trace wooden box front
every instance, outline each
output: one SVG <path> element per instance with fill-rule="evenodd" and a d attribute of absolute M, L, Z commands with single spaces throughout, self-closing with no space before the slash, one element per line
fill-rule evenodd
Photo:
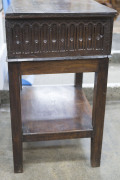
<path fill-rule="evenodd" d="M 64 19 L 58 18 L 60 19 L 23 19 L 19 20 L 15 19 L 7 19 L 6 22 L 7 45 L 8 53 L 8 59 L 23 58 L 32 58 L 53 57 L 77 56 L 105 55 L 109 55 L 111 51 L 112 29 L 112 25 L 113 23 L 112 18 L 92 18 Z"/>

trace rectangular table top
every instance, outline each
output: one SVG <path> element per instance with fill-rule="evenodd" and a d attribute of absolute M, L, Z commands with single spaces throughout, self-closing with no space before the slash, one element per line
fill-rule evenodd
<path fill-rule="evenodd" d="M 12 2 L 9 8 L 8 9 L 6 16 L 6 18 L 29 18 L 33 17 L 33 18 L 38 16 L 39 17 L 64 17 L 89 16 L 114 16 L 116 13 L 116 11 L 112 9 L 102 5 L 93 0 L 12 0 Z"/>

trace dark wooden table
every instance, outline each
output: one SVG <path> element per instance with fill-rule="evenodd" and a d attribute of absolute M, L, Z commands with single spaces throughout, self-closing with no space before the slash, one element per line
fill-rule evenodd
<path fill-rule="evenodd" d="M 91 138 L 91 163 L 92 167 L 96 167 L 100 166 L 101 152 L 103 132 L 107 80 L 109 57 L 111 50 L 112 35 L 113 19 L 117 11 L 111 9 L 91 0 L 51 0 L 53 1 L 45 0 L 12 0 L 12 3 L 6 15 L 6 30 L 7 40 L 8 60 L 9 76 L 10 98 L 12 132 L 13 147 L 14 169 L 16 173 L 23 171 L 23 150 L 22 143 L 30 141 L 40 141 L 79 138 Z M 47 86 L 41 86 L 40 88 L 28 87 L 21 89 L 21 75 L 40 74 L 51 74 L 54 73 L 75 73 L 75 86 Z M 95 72 L 94 96 L 93 103 L 93 110 L 90 106 L 82 89 L 83 72 Z"/>

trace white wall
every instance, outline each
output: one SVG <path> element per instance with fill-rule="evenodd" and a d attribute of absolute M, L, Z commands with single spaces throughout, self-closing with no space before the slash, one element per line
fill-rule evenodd
<path fill-rule="evenodd" d="M 2 12 L 0 12 L 0 90 L 3 90 L 4 82 L 7 74 L 7 70 L 6 55 L 6 44 L 4 43 L 3 28 L 2 16 Z"/>

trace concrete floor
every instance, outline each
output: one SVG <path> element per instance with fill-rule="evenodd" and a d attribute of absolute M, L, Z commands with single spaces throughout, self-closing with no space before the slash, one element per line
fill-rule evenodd
<path fill-rule="evenodd" d="M 90 141 L 91 140 L 87 139 L 67 140 L 32 143 L 24 143 L 24 173 L 20 174 L 13 174 L 12 149 L 11 137 L 10 120 L 10 115 L 9 106 L 2 106 L 0 109 L 0 180 L 109 180 L 120 180 L 120 133 L 119 135 L 120 129 L 120 102 L 107 102 L 106 110 L 105 123 L 103 145 L 103 149 L 101 163 L 101 168 L 92 168 L 90 165 Z"/>

